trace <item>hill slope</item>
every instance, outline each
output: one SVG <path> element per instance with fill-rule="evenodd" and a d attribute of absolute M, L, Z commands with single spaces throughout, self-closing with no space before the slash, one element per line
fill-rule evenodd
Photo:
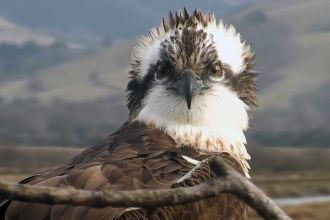
<path fill-rule="evenodd" d="M 59 65 L 55 67 L 43 70 L 36 76 L 10 82 L 4 82 L 0 88 L 0 95 L 7 101 L 12 101 L 16 99 L 38 99 L 39 101 L 48 103 L 57 98 L 70 101 L 84 101 L 91 100 L 113 94 L 124 94 L 125 88 L 128 81 L 128 70 L 130 63 L 131 52 L 136 41 L 119 41 L 111 48 L 103 50 L 96 54 L 80 60 L 76 60 L 72 62 Z M 40 87 L 43 89 L 38 89 L 33 87 Z"/>
<path fill-rule="evenodd" d="M 260 106 L 254 113 L 254 118 L 251 122 L 252 129 L 247 132 L 249 138 L 265 145 L 281 145 L 304 146 L 313 145 L 330 146 L 330 130 L 327 125 L 330 121 L 330 102 L 329 95 L 330 76 L 329 72 L 330 26 L 328 11 L 330 7 L 330 2 L 306 0 L 300 1 L 296 0 L 292 1 L 262 1 L 256 0 L 248 7 L 242 8 L 229 14 L 227 19 L 236 26 L 243 36 L 252 46 L 257 55 L 256 60 L 256 69 L 262 72 L 259 80 L 261 91 L 259 95 Z"/>
<path fill-rule="evenodd" d="M 24 27 L 20 26 L 17 24 L 11 22 L 0 16 L 0 43 L 17 44 L 21 45 L 22 44 L 27 42 L 28 41 L 32 41 L 39 45 L 50 45 L 56 42 L 56 38 L 49 35 L 43 34 L 31 29 Z M 73 48 L 81 48 L 81 46 L 77 44 L 71 43 L 67 44 Z"/>

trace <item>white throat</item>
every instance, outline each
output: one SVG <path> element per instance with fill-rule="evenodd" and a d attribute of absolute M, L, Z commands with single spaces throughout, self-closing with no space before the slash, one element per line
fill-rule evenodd
<path fill-rule="evenodd" d="M 216 153 L 227 152 L 238 160 L 244 169 L 246 176 L 248 176 L 248 172 L 249 166 L 247 162 L 250 157 L 244 145 L 246 141 L 243 131 L 247 129 L 248 125 L 248 115 L 247 113 L 248 107 L 243 101 L 239 99 L 235 93 L 226 88 L 223 84 L 219 83 L 204 94 L 195 96 L 192 101 L 191 109 L 189 111 L 183 97 L 178 97 L 170 93 L 161 85 L 155 85 L 150 91 L 144 99 L 142 105 L 143 106 L 136 119 L 137 120 L 153 126 L 162 130 L 176 141 L 179 148 L 183 145 L 193 147 L 205 153 Z"/>

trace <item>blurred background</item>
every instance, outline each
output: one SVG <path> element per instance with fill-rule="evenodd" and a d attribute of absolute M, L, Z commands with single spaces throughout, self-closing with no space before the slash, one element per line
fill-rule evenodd
<path fill-rule="evenodd" d="M 302 199 L 313 198 L 306 202 L 314 202 L 315 198 L 324 199 L 326 194 L 330 194 L 330 73 L 330 2 L 325 0 L 210 0 L 198 1 L 184 0 L 180 1 L 118 0 L 114 1 L 94 0 L 45 1 L 41 0 L 17 1 L 0 0 L 0 179 L 16 181 L 32 173 L 63 162 L 108 136 L 127 119 L 125 89 L 128 79 L 131 53 L 138 37 L 147 33 L 152 26 L 159 25 L 162 17 L 167 17 L 169 11 L 176 11 L 186 7 L 191 13 L 195 7 L 205 12 L 210 11 L 227 23 L 233 24 L 256 53 L 256 69 L 262 73 L 259 80 L 260 91 L 259 95 L 260 107 L 253 112 L 254 117 L 247 132 L 248 150 L 252 156 L 251 165 L 251 174 L 253 181 L 274 198 L 301 197 L 301 200 L 278 200 L 292 216 L 301 219 L 330 219 L 329 202 L 301 204 Z M 322 210 L 322 216 L 314 216 Z"/>

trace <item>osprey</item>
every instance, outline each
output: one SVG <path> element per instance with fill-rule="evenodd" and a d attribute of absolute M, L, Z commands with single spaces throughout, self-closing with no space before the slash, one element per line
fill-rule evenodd
<path fill-rule="evenodd" d="M 191 14 L 186 9 L 170 14 L 168 20 L 163 19 L 160 26 L 152 29 L 146 37 L 142 37 L 133 53 L 132 62 L 131 79 L 127 86 L 129 117 L 123 126 L 103 141 L 88 149 L 69 161 L 51 169 L 36 174 L 20 182 L 29 185 L 92 190 L 111 190 L 164 189 L 194 186 L 216 176 L 209 168 L 208 162 L 214 155 L 220 155 L 243 175 L 249 177 L 248 172 L 249 166 L 247 162 L 250 157 L 244 145 L 246 141 L 243 131 L 247 129 L 251 109 L 257 106 L 257 99 L 255 94 L 257 90 L 257 72 L 253 71 L 254 55 L 232 26 L 225 25 L 222 21 L 216 22 L 214 15 L 196 10 Z M 139 208 L 116 208 L 110 207 L 99 209 L 79 206 L 38 204 L 13 201 L 3 201 L 0 210 L 0 219 L 93 219 L 168 219 L 247 219 L 247 206 L 232 194 L 221 194 L 220 196 L 184 205 L 160 207 L 152 212 Z"/>

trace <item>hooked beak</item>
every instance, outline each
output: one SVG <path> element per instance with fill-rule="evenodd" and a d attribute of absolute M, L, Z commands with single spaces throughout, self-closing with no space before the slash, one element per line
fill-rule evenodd
<path fill-rule="evenodd" d="M 186 100 L 188 109 L 192 108 L 191 107 L 191 104 L 192 98 L 196 91 L 197 91 L 199 86 L 195 75 L 194 71 L 191 70 L 187 70 L 183 72 L 182 77 L 181 75 L 178 79 L 178 82 L 179 90 L 185 98 Z"/>

